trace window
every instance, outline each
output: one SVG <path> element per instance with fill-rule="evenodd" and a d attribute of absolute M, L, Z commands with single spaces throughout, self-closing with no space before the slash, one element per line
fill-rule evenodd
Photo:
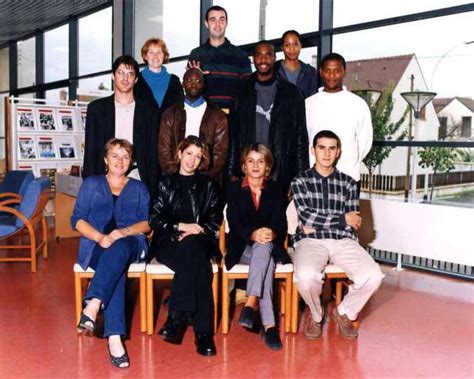
<path fill-rule="evenodd" d="M 90 78 L 84 79 L 79 80 L 78 92 L 83 91 L 88 91 L 105 90 L 112 91 L 112 85 L 111 74 L 105 74 L 107 75 L 102 75 Z"/>
<path fill-rule="evenodd" d="M 370 21 L 421 12 L 471 3 L 471 0 L 441 0 L 419 1 L 400 0 L 398 1 L 350 0 L 334 0 L 334 27 L 360 23 Z"/>
<path fill-rule="evenodd" d="M 69 88 L 65 87 L 64 88 L 60 88 L 46 91 L 45 93 L 45 97 L 47 101 L 47 103 L 52 103 L 62 101 L 67 101 L 68 99 L 68 89 Z"/>
<path fill-rule="evenodd" d="M 462 126 L 461 137 L 470 138 L 472 135 L 471 127 L 472 123 L 472 117 L 468 117 L 464 116 L 462 118 Z"/>
<path fill-rule="evenodd" d="M 200 1 L 178 0 L 164 0 L 160 1 L 150 0 L 135 0 L 135 58 L 140 64 L 142 61 L 140 50 L 145 41 L 150 38 L 157 37 L 162 38 L 166 43 L 171 57 L 183 56 L 189 54 L 191 50 L 199 45 L 199 39 L 200 21 L 199 17 L 200 11 Z"/>
<path fill-rule="evenodd" d="M 69 31 L 68 24 L 44 33 L 45 82 L 47 83 L 68 78 L 69 72 L 69 52 L 68 45 Z"/>
<path fill-rule="evenodd" d="M 464 31 L 470 28 L 473 12 L 454 15 L 337 35 L 333 38 L 333 50 L 343 54 L 348 62 L 346 84 L 350 88 L 355 84 L 365 89 L 373 88 L 382 90 L 390 84 L 394 87 L 394 122 L 402 116 L 407 104 L 399 94 L 410 90 L 413 86 L 414 90 L 429 90 L 437 93 L 436 98 L 450 98 L 458 96 L 470 97 L 472 86 L 469 74 L 474 66 L 474 44 L 467 45 L 463 43 L 466 36 Z M 426 117 L 419 129 L 419 140 L 437 140 L 439 123 L 432 101 L 426 108 Z M 407 119 L 404 125 L 409 124 Z"/>
<path fill-rule="evenodd" d="M 35 85 L 36 80 L 35 77 L 36 73 L 35 68 L 35 39 L 34 37 L 27 40 L 17 42 L 18 64 L 17 68 L 18 80 L 18 88 L 27 87 Z"/>
<path fill-rule="evenodd" d="M 79 32 L 79 75 L 86 75 L 91 73 L 109 70 L 112 64 L 112 8 L 110 7 L 103 10 L 79 19 L 78 34 Z"/>
<path fill-rule="evenodd" d="M 5 48 L 0 50 L 0 91 L 7 91 L 9 88 L 9 48 Z"/>
<path fill-rule="evenodd" d="M 291 5 L 287 2 L 276 0 L 247 0 L 244 7 L 240 1 L 228 0 L 221 0 L 218 4 L 225 8 L 228 14 L 229 21 L 226 34 L 233 44 L 238 45 L 252 43 L 262 39 L 270 39 L 279 38 L 287 30 L 296 29 L 300 34 L 319 30 L 319 1 L 315 0 L 292 0 Z M 264 4 L 263 9 L 260 9 L 261 4 Z"/>

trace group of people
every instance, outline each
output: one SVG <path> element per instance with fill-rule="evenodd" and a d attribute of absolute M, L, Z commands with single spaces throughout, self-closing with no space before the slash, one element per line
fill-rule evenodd
<path fill-rule="evenodd" d="M 166 322 L 158 333 L 166 342 L 180 345 L 188 325 L 192 324 L 195 334 L 196 352 L 207 357 L 217 354 L 213 334 L 212 259 L 221 257 L 216 242 L 225 204 L 229 229 L 225 267 L 230 270 L 237 263 L 248 264 L 247 299 L 238 321 L 244 328 L 255 329 L 260 314 L 263 339 L 268 347 L 275 350 L 283 348 L 273 307 L 273 275 L 277 262 L 291 262 L 284 243 L 287 236 L 286 208 L 292 198 L 298 214 L 298 227 L 294 239 L 295 282 L 311 313 L 305 328 L 306 338 L 321 337 L 324 312 L 320 299 L 324 268 L 330 260 L 342 268 L 353 282 L 345 299 L 333 312 L 341 335 L 347 338 L 358 337 L 352 321 L 379 286 L 383 276 L 377 264 L 357 242 L 356 231 L 362 222 L 359 210 L 359 165 L 371 147 L 372 131 L 369 109 L 364 101 L 342 87 L 346 64 L 342 55 L 332 53 L 323 58 L 319 72 L 324 85 L 317 90 L 317 70 L 299 60 L 301 46 L 300 35 L 292 29 L 282 35 L 283 61 L 276 62 L 275 46 L 266 41 L 257 42 L 253 52 L 254 74 L 247 55 L 225 37 L 228 18 L 225 8 L 214 6 L 206 11 L 205 22 L 209 32 L 209 40 L 191 52 L 182 82 L 164 67 L 170 55 L 164 41 L 158 38 L 148 39 L 141 51 L 145 66 L 141 72 L 137 62 L 131 56 L 121 56 L 113 62 L 112 71 L 115 91 L 112 96 L 94 101 L 88 106 L 83 174 L 85 178 L 78 196 L 70 224 L 81 233 L 78 262 L 85 269 L 90 267 L 96 271 L 83 300 L 85 306 L 77 329 L 88 335 L 94 334 L 98 312 L 103 311 L 110 360 L 115 367 L 126 368 L 131 364 L 122 339 L 126 334 L 124 300 L 126 271 L 131 263 L 154 258 L 175 271 Z"/>

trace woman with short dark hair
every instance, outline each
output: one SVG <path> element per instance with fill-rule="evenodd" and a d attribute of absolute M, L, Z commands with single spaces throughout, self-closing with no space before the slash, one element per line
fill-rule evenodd
<path fill-rule="evenodd" d="M 302 47 L 299 33 L 294 30 L 287 30 L 282 36 L 281 41 L 281 45 L 284 55 L 284 59 L 280 60 L 275 63 L 275 70 L 281 78 L 295 85 L 300 91 L 304 98 L 311 96 L 317 92 L 317 73 L 314 67 L 299 60 Z"/>

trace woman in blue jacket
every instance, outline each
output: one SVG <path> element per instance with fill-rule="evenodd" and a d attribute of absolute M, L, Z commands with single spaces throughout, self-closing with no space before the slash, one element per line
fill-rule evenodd
<path fill-rule="evenodd" d="M 288 30 L 283 35 L 281 39 L 282 50 L 284 54 L 284 59 L 280 60 L 275 63 L 275 69 L 279 76 L 281 78 L 293 84 L 298 88 L 305 99 L 317 92 L 317 76 L 316 69 L 312 66 L 301 61 L 299 57 L 302 47 L 299 33 L 294 30 Z"/>
<path fill-rule="evenodd" d="M 97 314 L 101 309 L 104 313 L 104 336 L 108 338 L 108 347 L 110 359 L 113 365 L 120 368 L 128 368 L 130 364 L 128 355 L 121 340 L 126 334 L 124 301 L 125 303 L 125 282 L 127 269 L 130 264 L 144 259 L 147 251 L 146 238 L 144 234 L 150 231 L 148 221 L 150 197 L 146 186 L 139 181 L 126 176 L 131 164 L 133 146 L 126 140 L 114 138 L 106 143 L 104 158 L 106 165 L 106 175 L 93 176 L 86 178 L 80 189 L 71 220 L 72 227 L 79 231 L 81 235 L 79 249 L 78 262 L 84 270 L 90 267 L 96 271 L 83 301 L 86 305 L 81 316 L 78 328 L 84 335 L 93 336 Z"/>

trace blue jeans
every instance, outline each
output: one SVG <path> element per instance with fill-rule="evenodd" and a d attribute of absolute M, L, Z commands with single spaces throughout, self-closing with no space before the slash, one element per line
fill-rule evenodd
<path fill-rule="evenodd" d="M 97 245 L 94 249 L 91 261 L 89 266 L 95 270 L 95 273 L 88 290 L 83 300 L 85 302 L 93 298 L 96 298 L 102 301 L 101 307 L 104 312 L 104 337 L 108 337 L 112 335 L 126 336 L 125 313 L 125 289 L 126 273 L 130 264 L 136 260 L 138 248 L 138 241 L 133 237 L 126 237 L 115 241 L 107 250 Z"/>

